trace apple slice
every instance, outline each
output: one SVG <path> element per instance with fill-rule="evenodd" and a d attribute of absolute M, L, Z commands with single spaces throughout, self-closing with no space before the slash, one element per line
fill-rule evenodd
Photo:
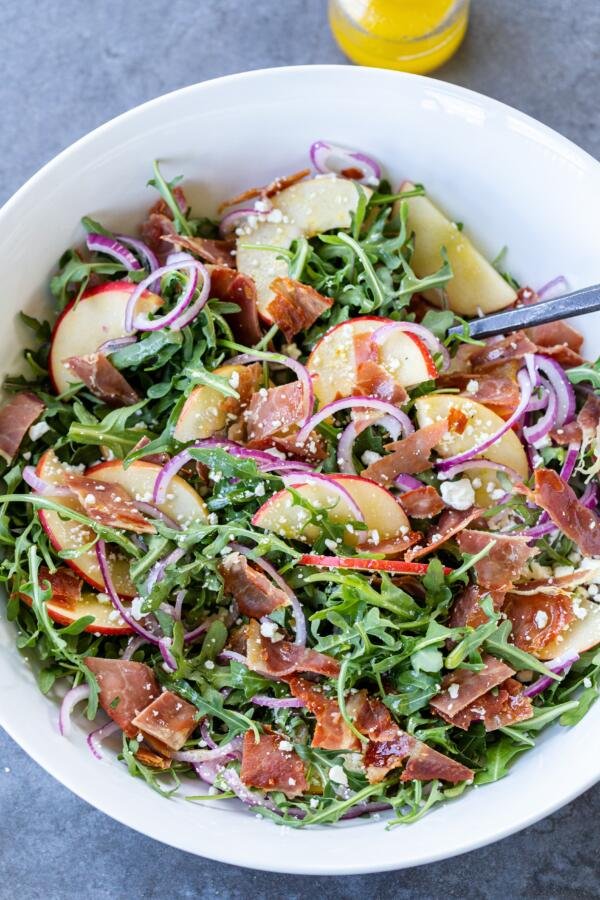
<path fill-rule="evenodd" d="M 151 502 L 155 480 L 161 470 L 159 465 L 138 460 L 125 469 L 120 461 L 102 462 L 86 471 L 86 475 L 99 480 L 119 484 L 135 499 Z M 74 550 L 92 542 L 96 533 L 90 528 L 77 522 L 62 518 L 56 511 L 40 509 L 38 513 L 40 521 L 56 551 Z M 203 500 L 183 478 L 175 476 L 170 483 L 166 501 L 157 507 L 180 524 L 195 520 L 206 521 L 207 513 Z M 92 548 L 65 562 L 89 584 L 103 593 L 105 588 L 95 552 Z M 110 564 L 113 582 L 119 595 L 125 598 L 132 598 L 137 593 L 129 574 L 130 560 L 117 551 L 111 556 Z M 39 477 L 48 483 L 60 485 L 63 481 L 64 469 L 51 449 L 41 457 L 36 470 Z M 75 498 L 56 495 L 53 499 L 67 508 L 79 508 Z"/>
<path fill-rule="evenodd" d="M 330 519 L 337 524 L 356 522 L 356 513 L 344 496 L 328 486 L 328 481 L 339 484 L 360 509 L 369 533 L 369 539 L 374 544 L 397 537 L 409 531 L 409 522 L 400 505 L 386 489 L 360 476 L 346 475 L 320 476 L 319 482 L 302 483 L 301 475 L 292 487 L 315 507 L 328 509 Z M 317 526 L 307 523 L 309 512 L 299 505 L 294 505 L 292 494 L 284 488 L 267 500 L 254 515 L 252 524 L 286 538 L 312 543 L 319 537 L 319 530 Z M 348 544 L 357 544 L 357 535 L 349 532 L 345 539 Z"/>
<path fill-rule="evenodd" d="M 562 632 L 559 637 L 545 647 L 540 655 L 544 659 L 552 659 L 559 656 L 566 657 L 576 654 L 580 654 L 600 644 L 600 605 L 586 598 L 579 602 L 579 608 L 586 613 L 584 619 L 577 618 L 572 621 L 566 631 Z"/>
<path fill-rule="evenodd" d="M 408 230 L 415 233 L 415 244 L 411 264 L 416 275 L 420 278 L 430 275 L 439 269 L 442 262 L 441 248 L 445 246 L 454 275 L 445 287 L 449 308 L 463 316 L 474 317 L 501 309 L 515 302 L 517 294 L 495 269 L 474 246 L 468 237 L 425 196 L 408 198 Z M 439 288 L 423 292 L 425 297 L 432 302 L 441 305 L 442 294 Z M 415 186 L 405 181 L 400 190 L 410 190 Z"/>
<path fill-rule="evenodd" d="M 270 286 L 274 278 L 288 276 L 288 264 L 286 259 L 278 259 L 277 251 L 248 249 L 245 245 L 264 244 L 288 249 L 294 239 L 302 235 L 308 237 L 334 229 L 345 229 L 351 225 L 351 215 L 356 209 L 359 197 L 359 193 L 354 182 L 334 175 L 326 175 L 299 182 L 281 191 L 272 198 L 273 210 L 266 215 L 267 221 L 258 221 L 255 225 L 242 226 L 243 234 L 237 239 L 236 258 L 238 270 L 254 278 L 257 290 L 257 304 L 260 315 L 268 322 L 272 321 L 267 308 L 273 296 Z M 370 196 L 370 189 L 363 187 L 364 191 Z"/>
<path fill-rule="evenodd" d="M 302 565 L 329 568 L 341 568 L 370 571 L 382 571 L 397 574 L 423 575 L 427 573 L 428 563 L 407 562 L 400 560 L 374 559 L 355 557 L 347 557 L 304 554 L 299 558 L 298 563 Z M 444 567 L 445 574 L 449 574 L 452 570 L 448 567 Z"/>
<path fill-rule="evenodd" d="M 483 405 L 466 397 L 442 393 L 425 395 L 414 402 L 419 426 L 423 427 L 447 417 L 452 408 L 458 409 L 466 415 L 469 421 L 463 433 L 448 432 L 440 443 L 435 448 L 440 455 L 445 458 L 464 453 L 494 434 L 504 426 L 504 420 Z M 526 453 L 517 435 L 511 428 L 497 441 L 477 457 L 505 465 L 513 469 L 525 480 L 530 473 Z M 474 469 L 463 472 L 460 477 L 467 477 L 481 480 L 481 486 L 476 488 L 475 493 L 477 506 L 488 507 L 496 502 L 491 496 L 491 492 L 499 486 L 494 469 Z"/>
<path fill-rule="evenodd" d="M 239 402 L 235 398 L 227 397 L 216 389 L 207 385 L 198 385 L 189 395 L 181 411 L 173 433 L 175 440 L 183 442 L 208 438 L 225 428 L 229 423 L 228 414 L 239 412 Z M 242 366 L 230 366 L 226 365 L 215 369 L 213 374 L 226 378 L 236 390 L 240 383 L 240 378 L 246 367 Z M 257 380 L 253 389 L 258 389 L 261 374 L 259 370 Z"/>
<path fill-rule="evenodd" d="M 357 363 L 355 348 L 355 339 L 362 335 L 372 334 L 385 324 L 390 324 L 392 320 L 381 317 L 364 316 L 348 320 L 330 329 L 314 347 L 307 362 L 307 367 L 312 376 L 315 393 L 320 405 L 324 405 L 337 398 L 351 396 L 356 391 Z M 379 350 L 379 363 L 394 381 L 406 388 L 437 377 L 438 373 L 428 348 L 418 336 L 395 328 Z"/>
<path fill-rule="evenodd" d="M 50 618 L 62 625 L 68 625 L 84 616 L 94 616 L 94 621 L 83 630 L 96 634 L 111 635 L 126 635 L 134 632 L 121 618 L 114 615 L 115 610 L 107 596 L 106 601 L 99 599 L 100 595 L 89 592 L 84 592 L 75 609 L 71 610 L 62 605 L 54 604 L 50 600 L 46 605 Z M 32 601 L 27 595 L 20 594 L 21 599 L 30 606 Z"/>
<path fill-rule="evenodd" d="M 93 353 L 106 341 L 128 335 L 124 327 L 125 312 L 128 301 L 137 285 L 127 282 L 109 282 L 86 291 L 80 299 L 67 305 L 57 320 L 52 333 L 49 361 L 49 374 L 56 392 L 61 393 L 78 380 L 63 364 L 63 360 L 75 356 L 82 356 Z M 162 305 L 162 299 L 152 292 L 144 291 L 136 306 L 136 311 L 150 313 L 155 311 Z"/>

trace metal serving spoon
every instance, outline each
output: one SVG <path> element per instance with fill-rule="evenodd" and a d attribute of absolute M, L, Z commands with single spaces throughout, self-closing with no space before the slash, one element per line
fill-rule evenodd
<path fill-rule="evenodd" d="M 469 321 L 470 337 L 475 338 L 485 338 L 508 332 L 543 324 L 600 310 L 600 284 L 578 290 L 556 298 L 491 314 Z M 448 334 L 461 334 L 464 326 L 460 325 L 448 328 Z"/>

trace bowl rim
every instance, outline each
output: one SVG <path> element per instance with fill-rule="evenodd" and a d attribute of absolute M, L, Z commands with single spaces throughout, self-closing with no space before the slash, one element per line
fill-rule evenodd
<path fill-rule="evenodd" d="M 27 738 L 18 721 L 0 708 L 0 725 L 36 763 L 80 798 L 122 824 L 170 846 L 218 861 L 263 871 L 318 875 L 349 875 L 385 871 L 416 866 L 451 858 L 502 839 L 539 821 L 573 800 L 600 780 L 600 762 L 597 772 L 551 798 L 531 812 L 491 834 L 484 833 L 478 837 L 462 835 L 451 849 L 430 849 L 414 862 L 404 862 L 391 859 L 371 865 L 364 861 L 350 859 L 341 864 L 328 864 L 326 857 L 282 864 L 270 859 L 255 861 L 240 847 L 223 852 L 215 844 L 201 853 L 178 833 L 167 837 L 152 821 L 141 823 L 128 811 L 115 809 L 109 795 L 90 788 L 66 767 L 45 758 L 44 747 Z M 124 122 L 170 104 L 173 99 L 210 91 L 214 86 L 265 81 L 275 77 L 288 78 L 311 76 L 334 77 L 342 79 L 385 79 L 408 84 L 421 84 L 421 90 L 469 101 L 489 111 L 514 117 L 544 139 L 563 155 L 567 152 L 583 166 L 600 173 L 600 163 L 591 155 L 569 139 L 525 113 L 509 105 L 467 88 L 425 76 L 384 69 L 333 64 L 269 67 L 226 75 L 189 85 L 161 95 L 136 106 L 103 123 L 65 148 L 35 172 L 0 208 L 0 223 L 25 196 L 73 154 Z"/>

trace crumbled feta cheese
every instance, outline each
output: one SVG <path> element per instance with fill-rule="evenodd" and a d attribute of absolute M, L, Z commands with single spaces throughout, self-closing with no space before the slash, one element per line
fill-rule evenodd
<path fill-rule="evenodd" d="M 45 421 L 41 421 L 31 426 L 29 430 L 29 436 L 32 441 L 35 441 L 41 437 L 49 431 L 50 427 Z"/>
<path fill-rule="evenodd" d="M 463 511 L 472 507 L 475 501 L 475 496 L 472 484 L 468 478 L 464 478 L 457 481 L 443 482 L 440 487 L 441 496 L 445 503 L 450 507 L 456 510 Z"/>
<path fill-rule="evenodd" d="M 204 666 L 206 669 L 211 670 L 215 668 L 215 662 L 209 659 L 205 661 Z"/>
<path fill-rule="evenodd" d="M 329 779 L 333 782 L 344 786 L 348 786 L 348 781 L 347 776 L 344 770 L 341 765 L 335 765 L 330 768 L 329 773 Z"/>
<path fill-rule="evenodd" d="M 548 614 L 543 610 L 538 610 L 534 616 L 534 620 L 537 628 L 542 629 L 546 627 L 548 623 L 549 619 Z"/>
<path fill-rule="evenodd" d="M 378 461 L 382 458 L 380 454 L 374 451 L 367 450 L 361 455 L 361 460 L 366 467 Z"/>
<path fill-rule="evenodd" d="M 260 631 L 263 636 L 269 638 L 273 643 L 283 639 L 283 635 L 277 631 L 277 623 L 276 623 L 268 619 L 260 624 Z"/>
<path fill-rule="evenodd" d="M 314 809 L 318 808 L 319 804 L 319 798 L 317 797 L 312 797 L 309 802 L 310 808 Z"/>
<path fill-rule="evenodd" d="M 585 688 L 589 688 L 592 687 L 592 681 L 590 677 L 586 675 L 583 680 L 583 684 Z"/>
<path fill-rule="evenodd" d="M 130 611 L 133 618 L 139 620 L 143 617 L 144 613 L 142 612 L 143 600 L 140 596 L 137 596 L 132 599 Z"/>
<path fill-rule="evenodd" d="M 467 384 L 466 389 L 469 394 L 474 394 L 478 391 L 479 387 L 479 383 L 476 379 L 471 379 Z"/>
<path fill-rule="evenodd" d="M 282 752 L 291 752 L 293 749 L 293 745 L 290 741 L 286 740 L 281 740 L 278 746 L 279 748 Z"/>
<path fill-rule="evenodd" d="M 554 568 L 554 577 L 560 577 L 570 575 L 574 572 L 574 566 L 569 566 L 561 565 L 563 566 L 558 566 Z"/>
<path fill-rule="evenodd" d="M 460 685 L 457 683 L 453 683 L 448 686 L 448 694 L 453 700 L 457 698 L 459 694 L 460 689 Z"/>

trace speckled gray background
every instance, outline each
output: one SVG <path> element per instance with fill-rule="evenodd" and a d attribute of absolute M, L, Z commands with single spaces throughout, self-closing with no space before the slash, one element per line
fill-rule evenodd
<path fill-rule="evenodd" d="M 316 878 L 263 874 L 210 862 L 161 845 L 124 828 L 70 794 L 29 759 L 8 737 L 0 732 L 0 898 L 59 900 L 143 897 L 305 898 L 323 895 L 333 898 L 564 898 L 598 898 L 600 787 L 596 787 L 560 812 L 528 830 L 492 846 L 445 863 L 394 873 L 347 878 Z M 115 115 L 164 92 L 218 75 L 268 66 L 343 62 L 326 25 L 326 0 L 6 0 L 0 3 L 0 202 L 4 201 L 42 164 L 83 134 Z M 458 55 L 437 74 L 442 78 L 481 91 L 528 112 L 568 136 L 596 156 L 600 156 L 600 0 L 475 0 L 470 33 Z"/>

